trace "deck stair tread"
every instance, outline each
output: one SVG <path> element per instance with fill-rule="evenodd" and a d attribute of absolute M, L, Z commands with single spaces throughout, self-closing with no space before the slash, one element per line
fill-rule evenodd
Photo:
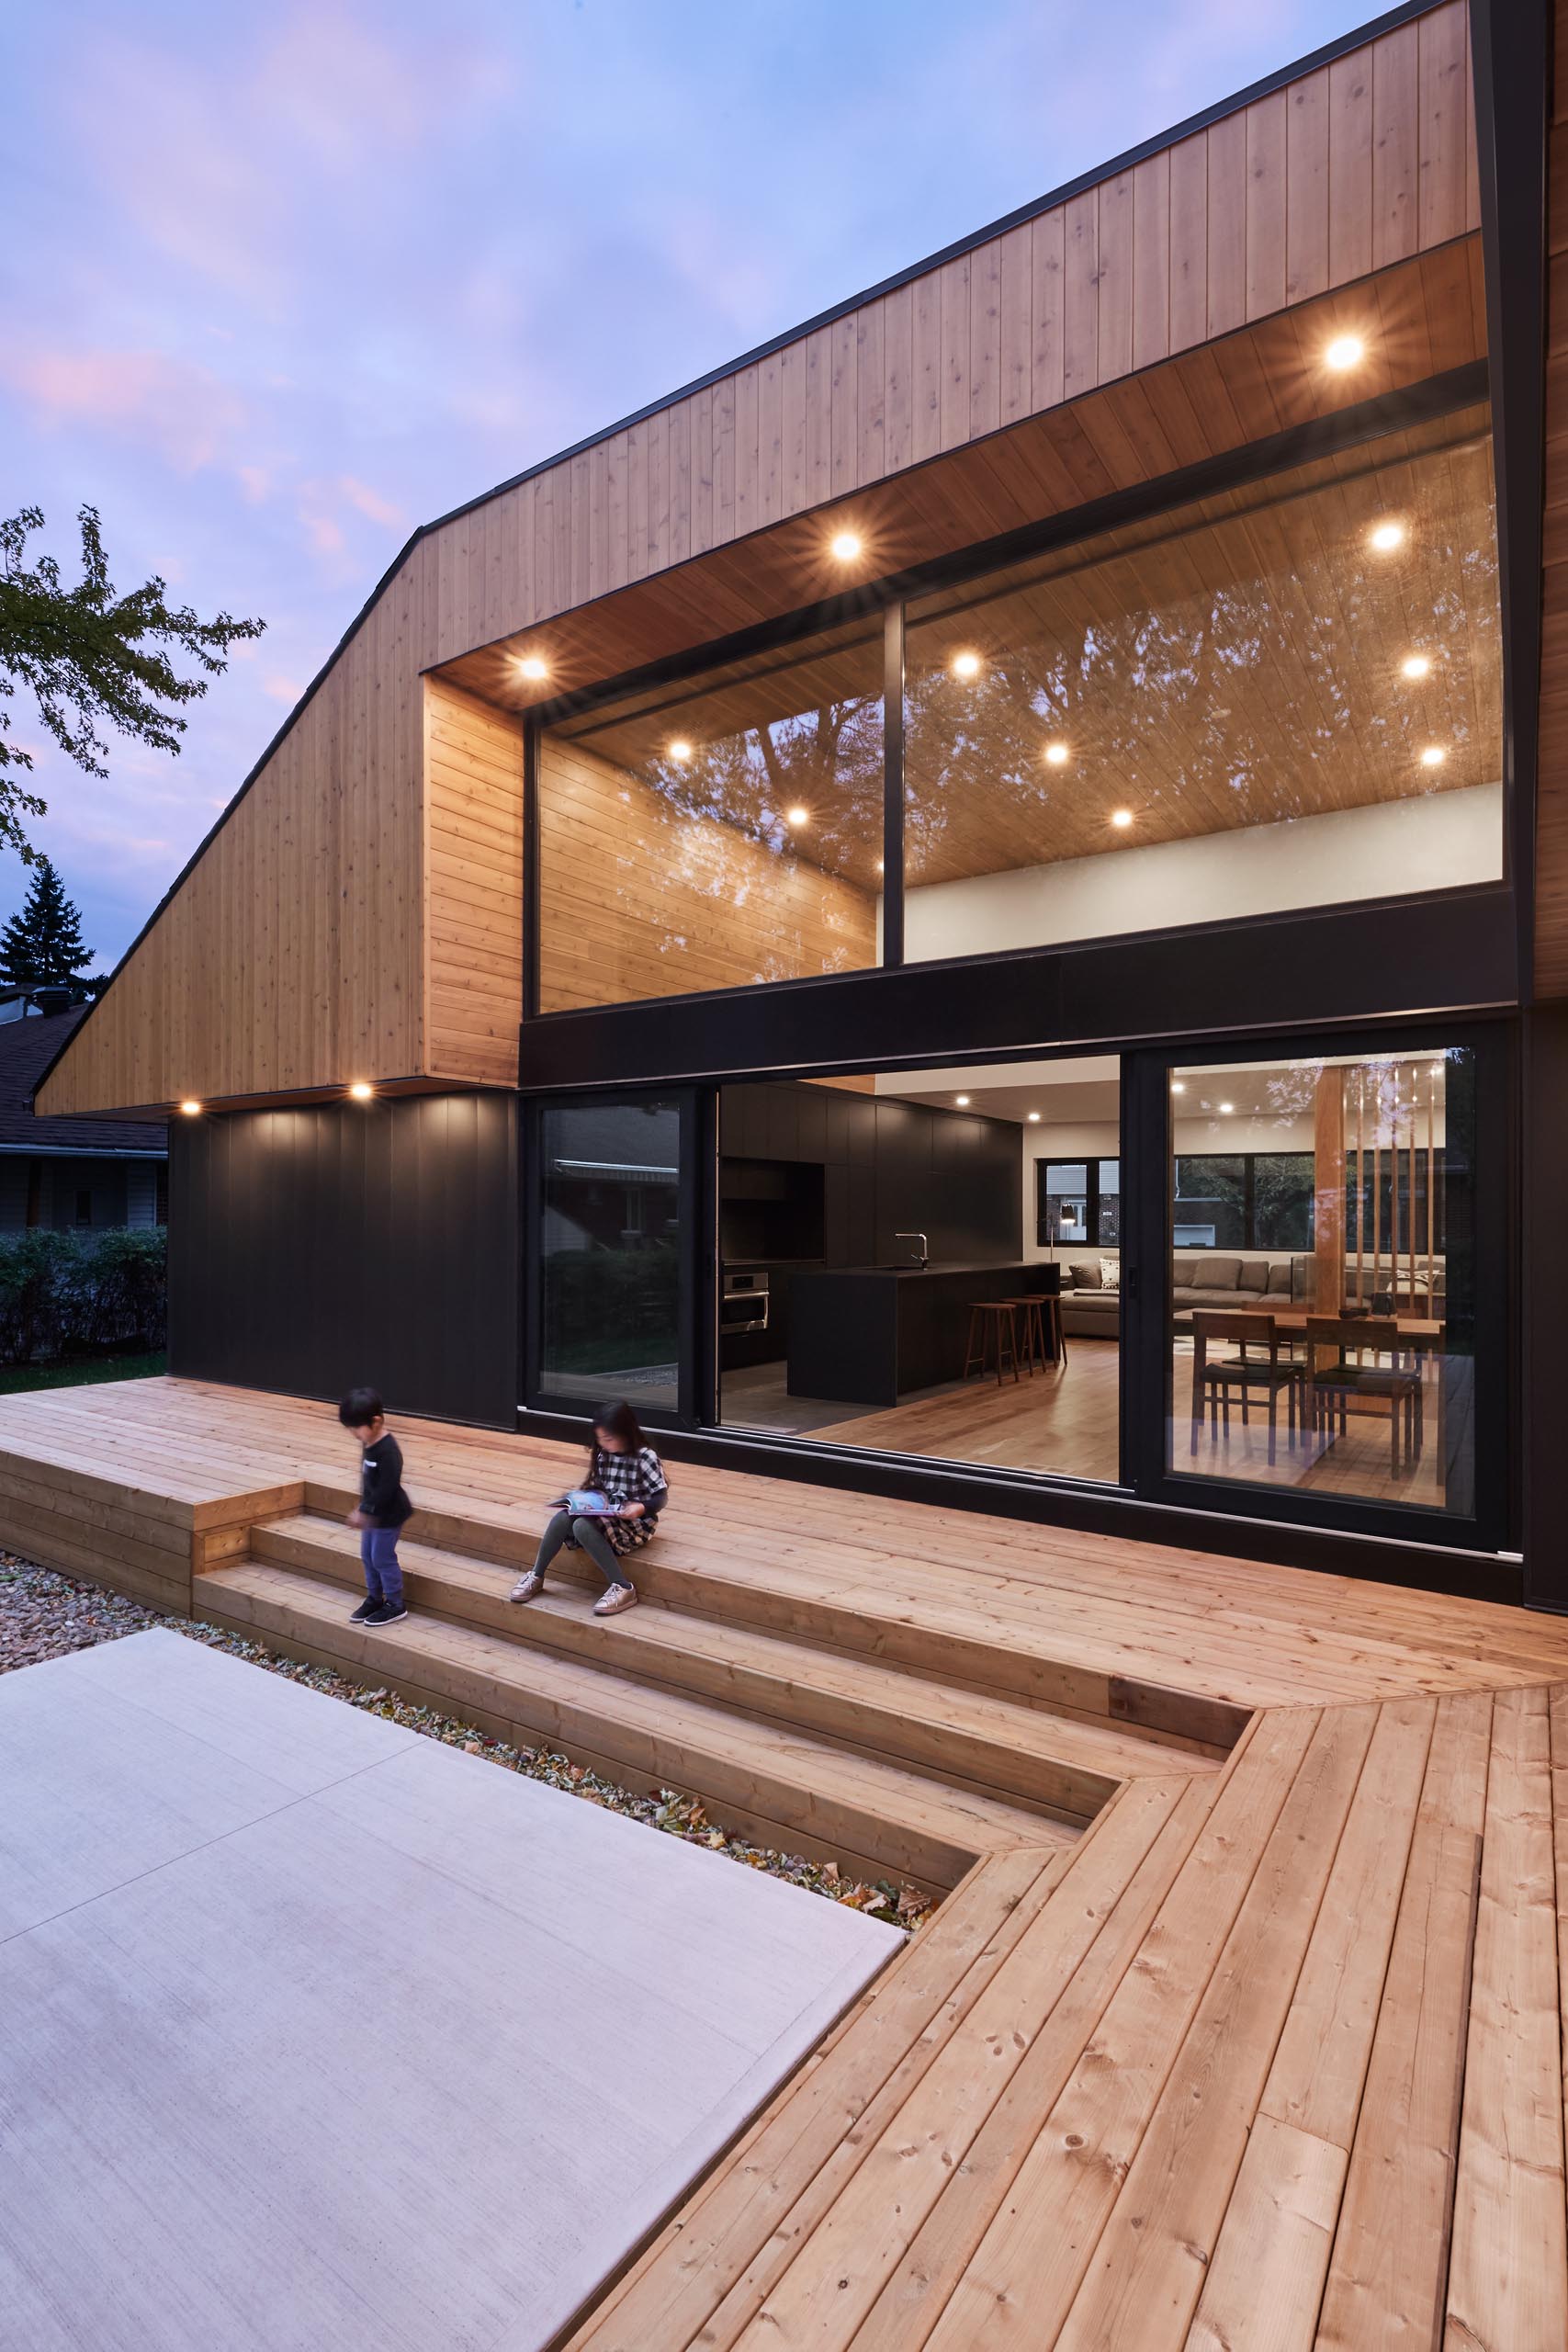
<path fill-rule="evenodd" d="M 465 1710 L 605 1766 L 697 1794 L 724 1818 L 725 1809 L 822 1850 L 847 1854 L 936 1887 L 953 1884 L 977 1855 L 1019 1843 L 1069 1843 L 1082 1826 L 1039 1810 L 694 1694 L 633 1679 L 495 1633 L 414 1611 L 396 1627 L 378 1631 L 349 1623 L 345 1594 L 318 1576 L 251 1559 L 213 1570 L 200 1579 L 199 1615 L 300 1646 L 362 1680 L 369 1676 L 462 1714 Z"/>
<path fill-rule="evenodd" d="M 653 1599 L 615 1621 L 593 1617 L 586 1589 L 559 1581 L 525 1609 L 508 1603 L 512 1572 L 448 1548 L 409 1539 L 400 1548 L 412 1600 L 441 1616 L 479 1624 L 520 1645 L 584 1658 L 611 1672 L 689 1690 L 931 1768 L 1087 1819 L 1127 1777 L 1216 1770 L 1211 1758 L 1120 1728 L 1042 1708 L 743 1623 L 729 1623 Z M 357 1538 L 344 1524 L 313 1514 L 296 1514 L 261 1523 L 250 1532 L 254 1557 L 349 1583 L 359 1581 Z"/>

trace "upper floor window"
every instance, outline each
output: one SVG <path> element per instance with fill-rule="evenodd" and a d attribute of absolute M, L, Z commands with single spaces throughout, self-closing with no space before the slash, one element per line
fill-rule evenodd
<path fill-rule="evenodd" d="M 908 606 L 906 644 L 905 955 L 911 960 L 980 954 L 1470 884 L 1503 873 L 1501 664 L 1493 477 L 1488 416 L 1479 408 L 1442 418 L 1043 556 Z"/>
<path fill-rule="evenodd" d="M 1503 876 L 1502 671 L 1490 415 L 1484 403 L 1420 422 L 905 601 L 902 729 L 887 726 L 884 610 L 682 679 L 607 696 L 545 729 L 536 763 L 540 855 L 539 1007 L 543 1012 L 864 969 L 880 960 L 885 932 L 908 961 L 962 957 L 1473 885 Z M 902 923 L 885 924 L 883 861 L 890 797 L 901 905 Z"/>
<path fill-rule="evenodd" d="M 651 687 L 570 718 L 543 734 L 538 763 L 541 876 L 540 1010 L 550 1011 L 852 970 L 876 962 L 883 830 L 883 619 L 879 614 L 678 684 Z"/>

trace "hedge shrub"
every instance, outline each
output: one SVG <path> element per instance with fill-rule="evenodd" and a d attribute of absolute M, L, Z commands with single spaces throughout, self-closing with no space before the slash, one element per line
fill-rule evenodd
<path fill-rule="evenodd" d="M 166 1238 L 163 1229 L 104 1229 L 88 1238 L 47 1227 L 0 1236 L 0 1362 L 23 1364 L 134 1343 L 146 1351 L 164 1346 L 166 1334 Z"/>

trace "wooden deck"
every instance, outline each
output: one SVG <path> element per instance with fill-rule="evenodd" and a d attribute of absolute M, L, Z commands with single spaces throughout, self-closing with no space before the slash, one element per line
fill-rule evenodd
<path fill-rule="evenodd" d="M 550 1736 L 629 1777 L 674 1779 L 761 1830 L 953 1890 L 929 1924 L 577 2328 L 573 2352 L 665 2352 L 735 2346 L 1118 2347 L 1118 2352 L 1285 2352 L 1291 2346 L 1557 2352 L 1568 2342 L 1563 2067 L 1568 1922 L 1568 1623 L 1511 1610 L 683 1466 L 667 1531 L 637 1564 L 649 1605 L 605 1623 L 568 1587 L 547 1608 L 508 1612 L 503 1593 L 571 1459 L 558 1448 L 426 1423 L 401 1425 L 420 1518 L 406 1546 L 414 1616 L 382 1636 L 345 1623 L 354 1564 L 341 1524 L 354 1459 L 323 1408 L 165 1381 L 0 1399 L 0 1543 L 367 1676 Z"/>

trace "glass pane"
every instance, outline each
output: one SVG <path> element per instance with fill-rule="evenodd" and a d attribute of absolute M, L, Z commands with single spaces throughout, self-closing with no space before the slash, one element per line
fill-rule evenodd
<path fill-rule="evenodd" d="M 1474 1497 L 1474 1069 L 1470 1048 L 1191 1068 L 1173 1072 L 1173 1245 L 1169 1293 L 1171 1388 L 1168 1461 L 1176 1473 L 1469 1516 Z"/>
<path fill-rule="evenodd" d="M 908 614 L 906 677 L 906 950 L 911 960 L 977 954 L 1471 883 L 1502 874 L 1500 634 L 1489 411 L 1477 406 L 912 602 Z"/>
<path fill-rule="evenodd" d="M 1120 1477 L 1121 1305 L 1118 1248 L 1104 1228 L 1119 1209 L 1121 1069 L 1111 1056 L 1022 1063 L 963 1063 L 937 1072 L 863 1072 L 849 1079 L 727 1085 L 720 1090 L 718 1168 L 720 1411 L 723 1424 L 861 1451 L 1107 1482 Z M 1098 1170 L 1101 1238 L 1090 1237 Z"/>
<path fill-rule="evenodd" d="M 1120 1162 L 1113 1159 L 1102 1159 L 1098 1163 L 1099 1183 L 1099 1242 L 1102 1245 L 1120 1245 Z"/>
<path fill-rule="evenodd" d="M 679 1105 L 652 1100 L 605 1105 L 564 1105 L 547 1109 L 541 1117 L 540 1390 L 547 1395 L 598 1402 L 624 1394 L 637 1405 L 676 1408 L 680 1349 L 678 1182 L 682 1137 Z"/>
<path fill-rule="evenodd" d="M 1086 1242 L 1089 1237 L 1089 1175 L 1087 1163 L 1052 1162 L 1043 1164 L 1044 1180 L 1039 1239 L 1044 1246 L 1063 1246 L 1072 1242 Z"/>
<path fill-rule="evenodd" d="M 540 745 L 541 1006 L 545 1012 L 864 968 L 878 960 L 883 807 L 883 625 L 879 616 L 680 683 L 598 706 L 547 731 Z"/>

